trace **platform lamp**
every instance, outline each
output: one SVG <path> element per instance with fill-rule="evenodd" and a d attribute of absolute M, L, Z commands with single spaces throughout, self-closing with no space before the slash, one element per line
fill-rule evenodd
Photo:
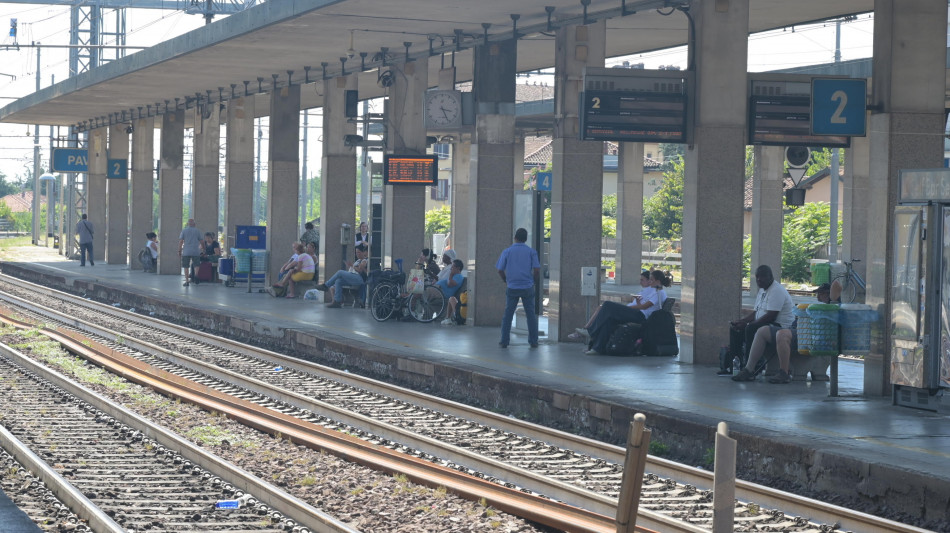
<path fill-rule="evenodd" d="M 53 174 L 46 172 L 41 175 L 39 180 L 46 183 L 47 208 L 46 237 L 44 242 L 44 246 L 48 247 L 50 238 L 54 236 L 53 219 L 54 221 L 53 212 L 55 211 L 56 201 L 55 197 L 58 178 Z"/>

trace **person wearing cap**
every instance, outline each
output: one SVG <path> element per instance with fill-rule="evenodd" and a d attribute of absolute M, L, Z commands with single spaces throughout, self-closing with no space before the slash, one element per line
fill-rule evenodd
<path fill-rule="evenodd" d="M 451 249 L 445 249 L 442 255 L 442 267 L 438 274 L 437 281 L 443 281 L 448 279 L 451 274 L 451 265 L 457 257 L 455 250 Z"/>
<path fill-rule="evenodd" d="M 797 317 L 789 328 L 781 328 L 776 326 L 762 327 L 756 331 L 751 347 L 747 364 L 737 375 L 731 378 L 735 381 L 754 381 L 756 365 L 769 344 L 774 344 L 779 361 L 780 369 L 777 374 L 769 379 L 770 384 L 786 384 L 791 381 L 790 372 L 790 356 L 793 349 L 797 351 Z M 816 288 L 813 292 L 820 303 L 832 303 L 830 299 L 831 284 L 825 283 Z"/>

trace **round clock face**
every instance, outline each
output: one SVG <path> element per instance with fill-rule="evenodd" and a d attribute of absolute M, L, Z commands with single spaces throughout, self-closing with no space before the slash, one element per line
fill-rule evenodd
<path fill-rule="evenodd" d="M 454 125 L 459 122 L 460 108 L 460 103 L 456 94 L 451 91 L 439 91 L 428 95 L 425 102 L 425 108 L 429 124 L 437 126 Z"/>

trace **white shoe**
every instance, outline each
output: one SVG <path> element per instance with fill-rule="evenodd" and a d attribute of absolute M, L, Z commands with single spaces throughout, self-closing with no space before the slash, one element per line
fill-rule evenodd
<path fill-rule="evenodd" d="M 587 329 L 583 328 L 576 328 L 575 331 L 577 334 L 586 338 L 589 338 L 590 336 Z"/>
<path fill-rule="evenodd" d="M 453 325 L 454 323 L 454 321 L 450 318 L 446 318 L 441 321 L 441 325 Z"/>

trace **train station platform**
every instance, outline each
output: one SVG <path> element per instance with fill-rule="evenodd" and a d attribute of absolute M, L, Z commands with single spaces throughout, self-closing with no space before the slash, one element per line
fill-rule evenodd
<path fill-rule="evenodd" d="M 696 466 L 709 467 L 717 422 L 725 421 L 738 444 L 738 477 L 933 529 L 950 528 L 950 416 L 892 405 L 890 397 L 863 397 L 863 363 L 840 358 L 839 397 L 829 397 L 829 382 L 808 380 L 778 386 L 762 380 L 743 384 L 716 375 L 716 366 L 683 364 L 677 357 L 618 357 L 585 355 L 583 344 L 559 343 L 542 338 L 540 348 L 529 348 L 526 336 L 514 335 L 508 349 L 498 347 L 499 329 L 396 321 L 376 322 L 367 310 L 353 308 L 331 309 L 321 302 L 273 297 L 241 285 L 229 288 L 218 282 L 183 287 L 181 276 L 147 274 L 121 265 L 80 266 L 44 248 L 30 247 L 26 255 L 7 254 L 0 264 L 1 273 L 64 290 L 155 317 L 210 330 L 234 339 L 246 339 L 308 360 L 395 383 L 618 444 L 623 443 L 631 417 L 638 412 L 646 414 L 655 448 L 670 458 Z M 606 285 L 603 293 L 615 296 L 639 288 Z M 676 285 L 668 295 L 679 298 Z M 901 509 L 908 514 L 895 516 L 894 509 Z M 722 316 L 724 329 L 731 317 Z"/>

